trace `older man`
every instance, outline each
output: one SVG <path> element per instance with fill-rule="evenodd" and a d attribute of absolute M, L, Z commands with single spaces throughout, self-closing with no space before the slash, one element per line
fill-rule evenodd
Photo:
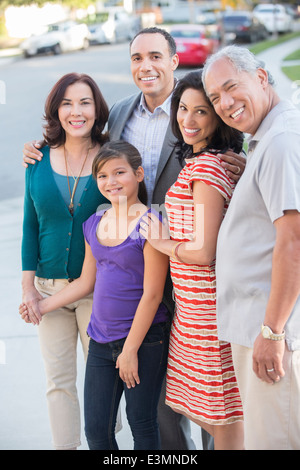
<path fill-rule="evenodd" d="M 272 79 L 261 63 L 247 49 L 236 46 L 228 46 L 211 57 L 205 66 L 204 77 L 206 91 L 217 113 L 229 125 L 251 135 L 246 169 L 235 191 L 219 235 L 217 257 L 217 286 L 218 330 L 220 338 L 232 343 L 234 365 L 243 402 L 245 419 L 245 449 L 300 449 L 300 418 L 299 407 L 300 385 L 300 177 L 300 113 L 290 102 L 282 101 L 275 91 Z"/>

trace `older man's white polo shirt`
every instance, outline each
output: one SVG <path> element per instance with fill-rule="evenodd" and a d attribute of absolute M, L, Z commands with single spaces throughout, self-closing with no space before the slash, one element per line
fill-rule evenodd
<path fill-rule="evenodd" d="M 216 272 L 217 276 L 217 314 L 219 339 L 252 348 L 264 318 L 271 285 L 272 254 L 275 243 L 276 230 L 273 224 L 275 220 L 282 216 L 286 210 L 300 210 L 300 113 L 291 103 L 283 101 L 274 107 L 264 120 L 250 142 L 250 150 L 245 171 L 236 187 L 226 215 L 221 227 L 218 239 Z M 287 344 L 290 350 L 300 349 L 300 298 L 298 298 L 291 315 L 285 327 Z"/>

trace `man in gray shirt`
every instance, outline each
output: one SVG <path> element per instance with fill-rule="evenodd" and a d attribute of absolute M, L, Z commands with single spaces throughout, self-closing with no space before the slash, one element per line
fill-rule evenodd
<path fill-rule="evenodd" d="M 280 100 L 274 89 L 272 79 L 261 63 L 247 49 L 236 46 L 229 46 L 213 56 L 206 64 L 204 74 L 206 91 L 217 113 L 229 125 L 251 135 L 246 169 L 237 186 L 219 234 L 217 254 L 217 314 L 219 338 L 232 343 L 233 361 L 244 408 L 246 449 L 300 449 L 300 420 L 299 407 L 300 385 L 300 166 L 300 112 L 289 102 Z"/>

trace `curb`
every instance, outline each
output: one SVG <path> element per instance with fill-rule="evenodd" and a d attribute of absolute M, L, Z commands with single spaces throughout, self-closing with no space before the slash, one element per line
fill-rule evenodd
<path fill-rule="evenodd" d="M 22 57 L 22 53 L 21 49 L 17 48 L 9 48 L 7 49 L 0 49 L 0 66 L 9 64 L 21 58 Z"/>

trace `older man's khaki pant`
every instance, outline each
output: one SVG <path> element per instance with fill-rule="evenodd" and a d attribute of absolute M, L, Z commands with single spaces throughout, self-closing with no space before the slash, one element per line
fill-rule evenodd
<path fill-rule="evenodd" d="M 286 349 L 284 360 L 285 375 L 279 382 L 272 385 L 262 381 L 253 373 L 252 360 L 253 350 L 239 345 L 232 344 L 233 362 L 242 400 L 244 412 L 245 438 L 245 450 L 300 450 L 300 351 L 291 352 Z"/>

